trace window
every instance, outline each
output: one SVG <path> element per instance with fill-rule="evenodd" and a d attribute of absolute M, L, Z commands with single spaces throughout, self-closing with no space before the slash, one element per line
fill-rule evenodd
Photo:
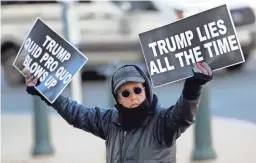
<path fill-rule="evenodd" d="M 153 5 L 152 1 L 114 1 L 116 0 L 112 1 L 112 3 L 113 3 L 119 7 L 120 7 L 125 3 L 129 3 L 130 7 L 129 11 L 131 12 L 136 11 L 158 11 L 158 10 L 154 4 Z"/>
<path fill-rule="evenodd" d="M 22 1 L 24 0 L 20 1 L 22 0 L 18 1 L 14 1 L 10 0 L 12 1 L 1 1 L 1 5 L 17 5 L 21 4 L 19 5 L 34 4 L 44 4 L 55 3 L 59 3 L 55 0 L 47 1 L 48 0 L 40 1 L 42 0 L 38 1 L 40 0 L 36 1 L 31 1 L 33 0 L 29 1 L 31 0 L 27 1 Z"/>
<path fill-rule="evenodd" d="M 92 1 L 90 1 L 78 0 L 79 3 L 92 3 Z"/>

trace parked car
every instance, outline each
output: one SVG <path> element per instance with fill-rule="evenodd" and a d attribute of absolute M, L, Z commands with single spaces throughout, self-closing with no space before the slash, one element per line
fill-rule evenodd
<path fill-rule="evenodd" d="M 255 47 L 256 39 L 256 20 L 255 11 L 253 6 L 251 6 L 251 3 L 247 3 L 246 0 L 214 0 L 216 1 L 208 0 L 172 0 L 168 1 L 171 7 L 175 7 L 180 14 L 182 18 L 186 17 L 199 13 L 206 10 L 223 4 L 227 4 L 230 10 L 231 15 L 234 23 L 238 39 L 240 43 L 244 56 L 245 60 L 249 59 L 252 52 Z M 247 62 L 243 62 L 245 63 L 235 65 L 230 67 L 227 67 L 227 70 L 236 70 L 242 68 L 242 66 Z"/>
<path fill-rule="evenodd" d="M 76 26 L 79 31 L 79 39 L 75 41 L 77 46 L 89 59 L 82 71 L 84 79 L 91 79 L 93 75 L 96 76 L 104 76 L 106 72 L 101 69 L 111 68 L 112 62 L 122 61 L 127 63 L 132 62 L 141 61 L 143 57 L 138 39 L 138 33 L 170 23 L 177 20 L 177 16 L 174 10 L 170 10 L 167 6 L 155 1 L 126 1 L 121 3 L 109 0 L 110 1 L 100 1 L 95 0 L 91 1 L 79 1 L 79 5 L 75 5 L 75 10 L 78 14 L 79 22 Z M 23 77 L 12 65 L 18 51 L 37 17 L 39 17 L 55 31 L 63 37 L 62 8 L 60 1 L 1 1 L 1 19 L 2 23 L 1 38 L 1 64 L 5 74 L 5 76 L 9 84 L 14 85 L 18 84 L 24 81 Z"/>

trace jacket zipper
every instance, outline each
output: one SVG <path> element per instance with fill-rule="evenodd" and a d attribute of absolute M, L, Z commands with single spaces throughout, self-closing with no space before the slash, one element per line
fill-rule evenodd
<path fill-rule="evenodd" d="M 121 129 L 122 132 L 121 137 L 120 150 L 120 154 L 121 152 L 120 157 L 120 163 L 124 163 L 123 152 L 124 141 L 126 137 L 126 131 L 123 131 L 123 129 Z"/>

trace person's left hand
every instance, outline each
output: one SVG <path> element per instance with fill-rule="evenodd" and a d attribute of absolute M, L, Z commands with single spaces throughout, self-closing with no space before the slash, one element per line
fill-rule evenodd
<path fill-rule="evenodd" d="M 213 76 L 212 70 L 211 69 L 207 63 L 199 63 L 201 62 L 193 64 L 192 70 L 194 75 L 191 77 L 186 79 L 184 84 L 183 93 L 184 97 L 189 100 L 193 100 L 198 98 L 200 94 L 202 86 L 203 85 L 212 80 Z"/>
<path fill-rule="evenodd" d="M 210 67 L 207 63 L 203 62 L 198 62 L 194 64 L 193 65 L 192 69 L 194 74 L 192 78 L 191 79 L 199 85 L 203 85 L 212 80 L 213 76 L 213 75 L 212 71 Z"/>

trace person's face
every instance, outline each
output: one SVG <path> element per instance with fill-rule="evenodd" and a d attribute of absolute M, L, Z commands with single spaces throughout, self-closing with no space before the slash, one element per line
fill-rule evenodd
<path fill-rule="evenodd" d="M 122 85 L 121 85 L 117 92 L 118 94 L 118 102 L 124 106 L 125 107 L 131 109 L 136 107 L 140 105 L 146 98 L 145 89 L 142 84 L 143 83 L 132 82 L 128 82 Z"/>

